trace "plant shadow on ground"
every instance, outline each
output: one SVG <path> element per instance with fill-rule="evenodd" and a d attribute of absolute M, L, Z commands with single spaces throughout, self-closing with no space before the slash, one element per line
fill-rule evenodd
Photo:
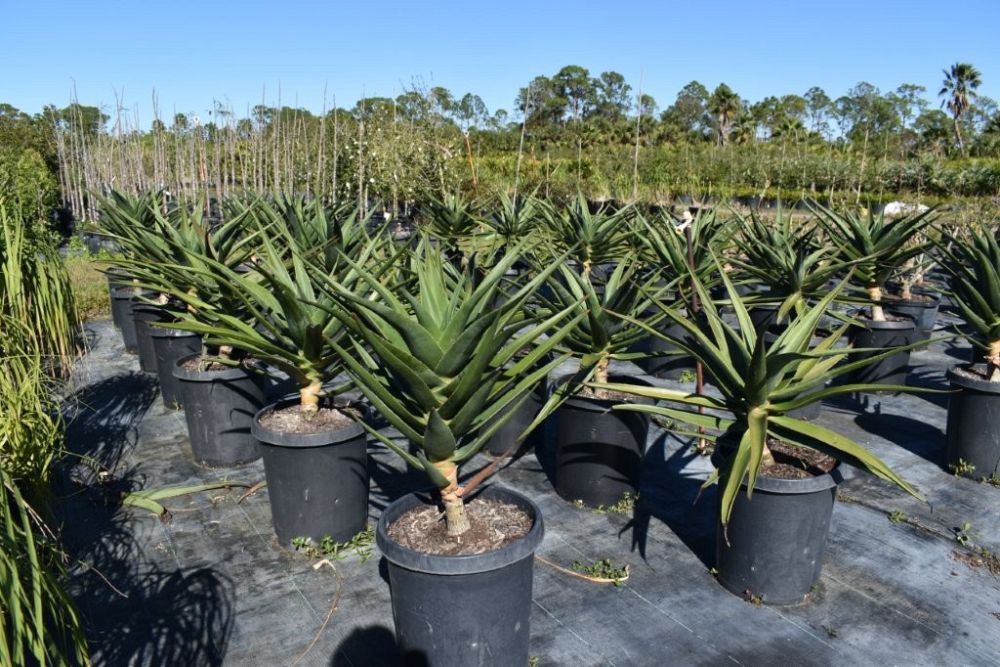
<path fill-rule="evenodd" d="M 883 412 L 882 405 L 877 396 L 853 394 L 848 396 L 835 397 L 827 401 L 828 406 L 856 414 L 854 421 L 856 425 L 868 433 L 882 438 L 938 466 L 943 466 L 945 433 L 939 428 L 932 425 L 929 420 Z"/>
<path fill-rule="evenodd" d="M 970 363 L 976 356 L 983 356 L 975 352 L 972 346 L 968 345 L 959 345 L 955 339 L 945 342 L 942 348 L 943 353 L 955 359 L 961 364 Z"/>
<path fill-rule="evenodd" d="M 383 444 L 370 438 L 368 445 L 368 459 L 371 488 L 369 496 L 369 507 L 376 509 L 380 513 L 392 502 L 410 493 L 417 491 L 426 491 L 432 486 L 426 473 L 405 463 L 402 458 Z M 392 439 L 405 449 L 408 445 L 406 439 L 398 436 Z"/>
<path fill-rule="evenodd" d="M 222 665 L 233 624 L 233 582 L 210 568 L 162 569 L 142 553 L 134 531 L 160 528 L 152 517 L 137 518 L 121 508 L 122 495 L 142 487 L 144 480 L 124 463 L 135 442 L 135 430 L 156 396 L 156 381 L 145 375 L 133 373 L 106 379 L 84 388 L 66 399 L 67 447 L 71 454 L 55 468 L 54 514 L 69 561 L 68 589 L 81 612 L 94 664 Z"/>
<path fill-rule="evenodd" d="M 352 667 L 360 665 L 403 665 L 407 667 L 425 667 L 431 664 L 423 653 L 411 652 L 404 655 L 398 649 L 393 632 L 384 626 L 369 626 L 353 630 L 337 648 L 330 662 L 330 667 Z"/>
<path fill-rule="evenodd" d="M 632 518 L 621 531 L 632 530 L 632 546 L 645 559 L 649 526 L 652 519 L 661 520 L 708 569 L 714 566 L 716 531 L 717 497 L 716 485 L 702 491 L 705 475 L 693 470 L 690 464 L 701 457 L 690 442 L 664 431 L 646 451 L 643 462 L 639 496 Z M 673 451 L 668 454 L 668 444 Z"/>
<path fill-rule="evenodd" d="M 925 367 L 911 370 L 907 378 L 907 385 L 923 389 L 931 389 L 939 391 L 947 391 L 951 389 L 950 384 L 945 380 L 937 369 Z M 942 408 L 947 408 L 949 397 L 948 393 L 934 393 L 914 392 L 912 395 Z"/>

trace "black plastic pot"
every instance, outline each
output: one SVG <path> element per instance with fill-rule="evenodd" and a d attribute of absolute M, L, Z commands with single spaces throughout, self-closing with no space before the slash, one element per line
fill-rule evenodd
<path fill-rule="evenodd" d="M 758 476 L 752 498 L 746 498 L 746 485 L 741 486 L 734 504 L 727 532 L 719 522 L 717 529 L 716 562 L 719 582 L 729 591 L 742 597 L 757 599 L 766 604 L 795 604 L 803 601 L 819 579 L 838 484 L 842 479 L 836 467 L 831 473 L 802 480 L 788 480 Z"/>
<path fill-rule="evenodd" d="M 343 543 L 366 528 L 368 518 L 369 477 L 366 448 L 367 440 L 364 429 L 358 424 L 335 430 L 306 434 L 276 432 L 261 426 L 260 419 L 270 411 L 299 403 L 297 398 L 268 406 L 253 418 L 251 434 L 258 440 L 262 454 L 274 529 L 280 544 L 288 548 L 295 537 L 307 537 L 318 543 L 326 536 Z"/>
<path fill-rule="evenodd" d="M 251 365 L 254 371 L 252 375 L 263 393 L 266 404 L 281 402 L 299 395 L 299 384 L 286 373 L 274 367 L 259 361 L 255 361 Z"/>
<path fill-rule="evenodd" d="M 126 353 L 137 354 L 139 350 L 135 324 L 132 314 L 132 301 L 135 291 L 132 287 L 118 287 L 113 290 L 111 299 L 113 319 L 118 322 Z"/>
<path fill-rule="evenodd" d="M 170 329 L 165 329 L 155 326 L 150 328 L 150 335 L 152 339 L 156 361 L 156 369 L 159 381 L 161 395 L 164 405 L 169 408 L 178 409 L 182 407 L 182 399 L 180 381 L 174 374 L 174 369 L 181 358 L 200 353 L 202 349 L 201 337 L 197 334 L 185 331 Z"/>
<path fill-rule="evenodd" d="M 627 493 L 635 496 L 638 492 L 641 463 L 644 454 L 649 425 L 649 416 L 643 413 L 613 410 L 616 401 L 574 396 L 565 401 L 554 413 L 556 429 L 555 489 L 561 497 L 572 502 L 581 501 L 588 506 L 611 505 L 619 501 Z M 636 399 L 637 402 L 654 402 L 646 399 Z M 620 379 L 635 382 L 634 377 Z"/>
<path fill-rule="evenodd" d="M 132 297 L 131 310 L 135 330 L 140 368 L 143 372 L 157 373 L 156 355 L 151 334 L 152 325 L 159 322 L 163 321 L 166 317 L 162 306 L 150 303 L 146 300 L 155 297 L 153 293 L 146 292 Z"/>
<path fill-rule="evenodd" d="M 463 556 L 430 555 L 406 548 L 389 538 L 388 526 L 407 511 L 424 504 L 427 500 L 416 494 L 410 494 L 390 504 L 382 513 L 376 531 L 377 545 L 387 561 L 396 639 L 406 665 L 432 665 L 436 667 L 465 667 L 469 665 L 527 665 L 529 660 L 530 617 L 532 602 L 533 556 L 542 539 L 544 531 L 540 509 L 530 500 L 517 492 L 493 487 L 483 491 L 482 496 L 514 504 L 527 511 L 535 523 L 526 537 L 498 550 L 482 554 Z"/>
<path fill-rule="evenodd" d="M 952 369 L 947 373 L 952 388 L 956 392 L 949 395 L 946 434 L 946 458 L 948 466 L 959 465 L 960 461 L 972 466 L 971 476 L 977 478 L 988 478 L 992 475 L 1000 475 L 1000 384 L 985 380 L 985 364 L 967 367 L 978 374 L 979 378 L 968 377 Z"/>
<path fill-rule="evenodd" d="M 894 312 L 911 318 L 915 323 L 915 330 L 912 341 L 928 340 L 935 326 L 941 301 L 939 297 L 928 292 L 915 292 L 927 296 L 927 300 L 918 300 L 886 299 L 886 306 Z"/>
<path fill-rule="evenodd" d="M 248 371 L 241 367 L 207 371 L 187 370 L 182 365 L 188 360 L 199 356 L 191 355 L 179 360 L 173 372 L 180 382 L 181 398 L 187 423 L 193 458 L 196 463 L 210 467 L 226 467 L 254 461 L 262 455 L 256 443 L 250 436 L 251 425 L 255 414 L 259 411 L 263 402 L 263 396 L 259 387 Z"/>
<path fill-rule="evenodd" d="M 83 231 L 79 233 L 79 237 L 89 253 L 95 255 L 101 250 L 100 238 L 98 235 L 92 232 L 87 232 Z"/>
<path fill-rule="evenodd" d="M 127 282 L 127 278 L 121 273 L 109 270 L 105 274 L 108 287 L 109 301 L 112 305 L 111 311 L 112 321 L 116 329 L 121 329 L 121 324 L 120 320 L 121 314 L 120 309 L 114 308 L 114 293 L 116 289 L 126 286 Z"/>
<path fill-rule="evenodd" d="M 678 381 L 685 371 L 692 371 L 695 367 L 695 360 L 675 345 L 655 336 L 650 336 L 637 345 L 637 350 L 654 356 L 638 360 L 637 364 L 648 374 L 660 378 Z M 680 337 L 684 335 L 685 331 L 681 325 L 673 323 L 663 329 L 664 334 L 675 337 Z"/>
<path fill-rule="evenodd" d="M 855 348 L 884 348 L 905 345 L 912 343 L 915 329 L 914 321 L 910 318 L 894 321 L 881 321 L 863 320 L 863 326 L 855 326 L 850 329 L 850 340 Z M 857 370 L 851 374 L 851 383 L 902 385 L 906 383 L 909 360 L 909 349 L 891 355 Z M 863 358 L 867 358 L 881 353 L 881 351 L 852 353 L 848 358 L 849 363 Z"/>
<path fill-rule="evenodd" d="M 758 305 L 749 308 L 749 315 L 753 324 L 754 328 L 758 335 L 767 332 L 776 326 L 779 306 L 775 305 Z"/>
<path fill-rule="evenodd" d="M 501 285 L 495 296 L 493 303 L 493 308 L 497 309 L 505 305 L 530 276 L 528 267 L 519 262 L 515 262 L 515 264 L 506 270 L 502 279 Z"/>
<path fill-rule="evenodd" d="M 515 440 L 532 422 L 542 409 L 546 399 L 546 382 L 544 378 L 509 418 L 489 439 L 483 449 L 484 452 L 493 456 L 499 456 L 505 454 Z M 522 448 L 531 448 L 536 444 L 545 425 L 539 425 L 524 441 Z M 482 428 L 487 428 L 501 416 L 508 414 L 515 408 L 509 407 Z"/>

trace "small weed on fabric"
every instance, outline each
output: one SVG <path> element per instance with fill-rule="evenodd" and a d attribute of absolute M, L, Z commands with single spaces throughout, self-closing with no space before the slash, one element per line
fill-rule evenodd
<path fill-rule="evenodd" d="M 958 462 L 949 464 L 948 468 L 955 477 L 960 477 L 971 476 L 975 470 L 975 466 L 963 459 L 959 458 Z"/>
<path fill-rule="evenodd" d="M 591 564 L 585 564 L 575 560 L 572 566 L 573 571 L 592 577 L 599 579 L 603 579 L 612 580 L 615 586 L 620 586 L 623 581 L 628 578 L 628 569 L 627 565 L 618 567 L 611 558 L 608 558 L 595 561 Z"/>
<path fill-rule="evenodd" d="M 598 514 L 617 514 L 625 516 L 631 516 L 634 511 L 638 497 L 626 492 L 619 501 L 609 506 L 599 505 L 593 511 Z"/>
<path fill-rule="evenodd" d="M 343 560 L 348 554 L 353 553 L 360 557 L 362 562 L 366 562 L 372 555 L 372 546 L 374 542 L 374 529 L 370 526 L 345 542 L 336 542 L 329 536 L 323 537 L 317 546 L 312 539 L 307 537 L 297 537 L 292 539 L 292 546 L 297 550 L 313 558 L 323 557 L 335 560 Z"/>

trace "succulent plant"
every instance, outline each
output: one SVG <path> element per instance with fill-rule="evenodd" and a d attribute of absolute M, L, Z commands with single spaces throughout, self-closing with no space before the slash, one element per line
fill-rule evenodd
<path fill-rule="evenodd" d="M 976 346 L 984 350 L 987 367 L 987 377 L 994 382 L 1000 382 L 1000 246 L 997 239 L 997 230 L 986 227 L 963 239 L 954 240 L 945 252 L 944 268 L 951 274 L 951 300 L 974 333 L 969 337 Z"/>
<path fill-rule="evenodd" d="M 817 343 L 813 342 L 823 314 L 844 287 L 843 282 L 811 307 L 804 308 L 772 342 L 754 330 L 747 305 L 728 277 L 723 276 L 739 327 L 728 324 L 697 277 L 692 281 L 703 301 L 704 324 L 699 325 L 671 306 L 659 305 L 668 320 L 683 327 L 685 334 L 675 337 L 646 325 L 647 332 L 677 345 L 703 364 L 721 396 L 696 395 L 682 390 L 615 383 L 592 386 L 665 401 L 666 405 L 622 404 L 614 408 L 652 413 L 692 426 L 730 433 L 738 444 L 705 485 L 722 482 L 721 522 L 727 525 L 739 485 L 745 482 L 749 496 L 762 469 L 774 460 L 767 442 L 771 437 L 792 445 L 816 450 L 865 469 L 917 496 L 916 490 L 864 447 L 829 428 L 788 416 L 790 412 L 828 397 L 864 391 L 900 391 L 910 389 L 902 386 L 846 384 L 829 386 L 830 381 L 895 352 L 885 350 L 866 358 L 842 363 L 854 349 L 836 346 L 851 324 L 846 323 Z M 709 410 L 709 415 L 690 408 Z"/>
<path fill-rule="evenodd" d="M 875 321 L 884 321 L 883 291 L 888 280 L 907 260 L 920 254 L 930 247 L 930 240 L 918 239 L 917 235 L 935 223 L 936 215 L 933 209 L 896 218 L 887 218 L 870 211 L 864 214 L 852 211 L 839 213 L 825 207 L 815 207 L 819 223 L 827 232 L 829 240 L 836 247 L 839 260 L 849 263 L 853 268 L 853 274 L 867 293 L 871 306 L 871 318 Z"/>
<path fill-rule="evenodd" d="M 543 361 L 584 315 L 572 315 L 569 309 L 546 315 L 527 312 L 523 306 L 556 267 L 555 263 L 510 294 L 501 306 L 493 307 L 501 292 L 504 273 L 518 260 L 521 248 L 515 247 L 483 276 L 477 277 L 468 269 L 458 270 L 424 239 L 417 251 L 411 266 L 414 278 L 389 287 L 361 266 L 354 267 L 371 292 L 366 296 L 331 279 L 325 288 L 340 300 L 340 307 L 329 311 L 350 330 L 349 340 L 332 342 L 358 387 L 377 410 L 413 444 L 414 454 L 370 426 L 369 431 L 410 465 L 425 472 L 438 489 L 445 509 L 448 535 L 460 535 L 470 528 L 462 500 L 466 489 L 458 485 L 458 466 L 476 454 L 512 413 L 508 408 L 528 399 L 528 390 L 567 356 L 557 356 L 547 363 Z"/>

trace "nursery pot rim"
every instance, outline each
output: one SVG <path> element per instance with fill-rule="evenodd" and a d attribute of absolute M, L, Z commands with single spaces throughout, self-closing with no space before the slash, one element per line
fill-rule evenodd
<path fill-rule="evenodd" d="M 761 491 L 768 493 L 788 495 L 813 493 L 835 487 L 844 481 L 841 461 L 836 459 L 836 464 L 830 472 L 802 479 L 787 479 L 771 477 L 761 473 L 758 474 L 753 488 L 754 492 Z M 717 440 L 717 447 L 711 458 L 713 464 L 718 468 L 723 461 L 721 449 L 735 448 L 739 441 L 734 434 L 727 432 Z M 747 489 L 748 479 L 742 479 L 741 484 L 741 489 Z"/>
<path fill-rule="evenodd" d="M 376 544 L 383 555 L 395 565 L 413 571 L 439 575 L 468 575 L 500 569 L 531 556 L 540 544 L 544 534 L 544 525 L 541 511 L 535 502 L 523 494 L 508 488 L 497 486 L 488 486 L 477 494 L 513 504 L 528 512 L 533 521 L 532 527 L 525 536 L 496 550 L 478 554 L 460 555 L 443 555 L 420 552 L 401 545 L 388 535 L 388 525 L 407 511 L 421 505 L 428 504 L 428 499 L 433 497 L 427 492 L 413 492 L 394 501 L 382 511 L 376 527 Z"/>
<path fill-rule="evenodd" d="M 951 384 L 963 389 L 967 389 L 984 393 L 996 394 L 1000 394 L 1000 382 L 992 382 L 986 379 L 971 378 L 957 372 L 960 368 L 986 377 L 984 373 L 978 372 L 985 369 L 985 364 L 977 363 L 956 366 L 948 369 L 947 373 L 947 377 Z"/>
<path fill-rule="evenodd" d="M 928 299 L 904 299 L 900 296 L 896 295 L 892 295 L 884 296 L 881 302 L 881 306 L 891 308 L 897 306 L 915 307 L 929 309 L 940 306 L 941 298 L 940 294 L 914 289 L 912 293 L 926 296 Z"/>
<path fill-rule="evenodd" d="M 144 289 L 137 286 L 131 286 L 131 289 L 135 290 L 133 294 L 132 299 L 139 305 L 144 305 L 162 307 L 160 304 L 152 303 L 143 300 L 160 295 L 161 293 L 154 290 Z"/>
<path fill-rule="evenodd" d="M 916 321 L 912 317 L 897 313 L 893 313 L 890 309 L 889 314 L 904 319 L 879 321 L 873 320 L 869 317 L 860 317 L 856 318 L 861 324 L 862 328 L 866 328 L 870 330 L 894 330 L 903 331 L 915 329 L 917 325 Z"/>
<path fill-rule="evenodd" d="M 150 335 L 154 338 L 179 338 L 189 336 L 200 338 L 200 334 L 190 331 L 182 329 L 168 328 L 159 326 L 160 323 L 149 323 Z"/>
<path fill-rule="evenodd" d="M 300 400 L 294 397 L 281 399 L 262 408 L 255 414 L 251 423 L 251 435 L 259 440 L 262 445 L 292 448 L 308 448 L 335 445 L 352 440 L 365 433 L 363 427 L 357 423 L 333 429 L 309 433 L 296 433 L 276 431 L 264 427 L 260 422 L 261 418 L 271 411 L 299 404 Z M 366 412 L 364 403 L 358 402 L 353 406 L 349 400 L 338 405 L 335 398 L 332 405 L 328 404 L 320 407 L 330 407 L 341 411 L 341 407 L 351 407 Z"/>
<path fill-rule="evenodd" d="M 127 300 L 131 301 L 133 297 L 137 294 L 137 287 L 133 285 L 119 285 L 114 287 L 111 295 L 113 299 Z"/>
<path fill-rule="evenodd" d="M 615 406 L 628 403 L 643 404 L 655 404 L 656 400 L 635 395 L 631 400 L 613 399 L 604 399 L 592 396 L 581 396 L 578 392 L 566 398 L 563 405 L 570 405 L 574 408 L 587 411 L 602 413 L 611 411 Z M 611 373 L 608 378 L 608 382 L 623 381 L 630 381 L 644 386 L 653 387 L 658 386 L 646 379 L 650 376 L 644 374 Z M 572 378 L 572 373 L 556 381 L 556 385 L 566 385 Z"/>
<path fill-rule="evenodd" d="M 242 365 L 218 370 L 188 370 L 182 366 L 190 359 L 203 357 L 203 353 L 195 353 L 183 357 L 178 360 L 173 370 L 174 377 L 183 380 L 199 382 L 212 382 L 238 379 L 246 376 L 248 372 Z"/>

